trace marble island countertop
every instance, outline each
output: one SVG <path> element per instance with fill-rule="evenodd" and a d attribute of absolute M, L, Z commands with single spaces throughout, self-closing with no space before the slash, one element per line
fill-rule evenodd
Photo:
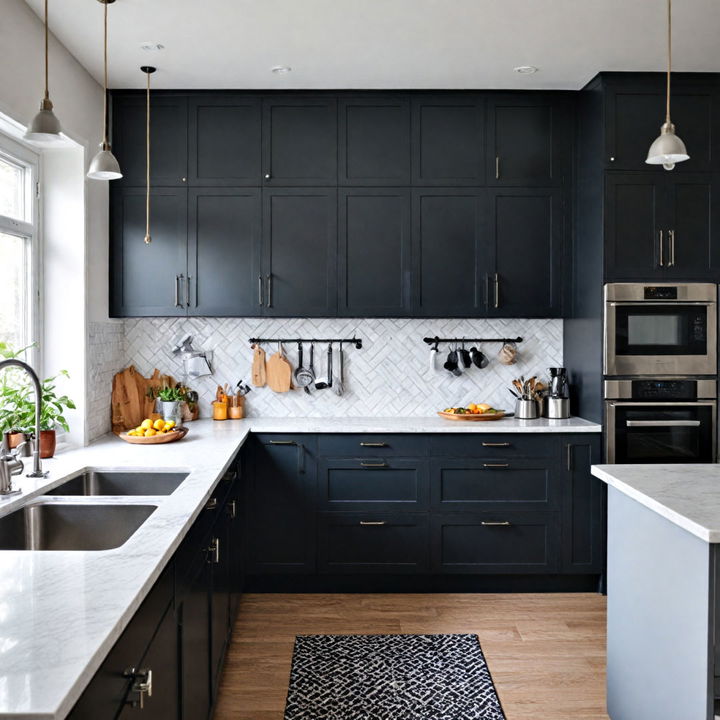
<path fill-rule="evenodd" d="M 699 538 L 709 543 L 720 543 L 720 464 L 660 464 L 656 465 L 594 465 L 591 472 L 607 484 Z"/>
<path fill-rule="evenodd" d="M 157 505 L 157 509 L 124 545 L 107 551 L 30 551 L 0 550 L 0 717 L 27 720 L 61 720 L 65 718 L 167 564 L 250 432 L 306 433 L 569 433 L 600 432 L 600 426 L 582 419 L 521 421 L 511 418 L 490 422 L 453 422 L 438 418 L 254 418 L 226 422 L 198 421 L 190 424 L 190 433 L 181 442 L 155 446 L 129 445 L 110 435 L 85 448 L 65 452 L 42 464 L 49 474 L 45 479 L 13 478 L 23 493 L 0 500 L 0 518 L 88 469 L 182 470 L 189 476 L 171 495 L 123 497 L 121 503 Z M 118 498 L 96 496 L 72 499 L 95 504 L 119 502 Z M 60 495 L 47 500 L 58 503 Z"/>

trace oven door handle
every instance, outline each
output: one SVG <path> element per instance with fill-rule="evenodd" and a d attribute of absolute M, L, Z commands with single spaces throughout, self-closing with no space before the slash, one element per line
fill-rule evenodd
<path fill-rule="evenodd" d="M 686 301 L 682 300 L 666 301 L 612 301 L 605 303 L 610 307 L 640 306 L 645 307 L 662 307 L 666 306 L 671 307 L 678 306 L 703 306 L 708 307 L 717 305 L 714 301 Z"/>
<path fill-rule="evenodd" d="M 698 427 L 701 425 L 701 421 L 697 420 L 649 420 L 645 421 L 639 420 L 627 420 L 625 425 L 629 428 L 634 427 Z"/>

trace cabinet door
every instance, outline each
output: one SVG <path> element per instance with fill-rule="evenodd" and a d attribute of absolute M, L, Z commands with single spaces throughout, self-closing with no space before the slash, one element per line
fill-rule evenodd
<path fill-rule="evenodd" d="M 413 183 L 419 185 L 477 186 L 484 184 L 485 174 L 484 129 L 484 101 L 475 96 L 458 94 L 451 97 L 423 97 L 415 98 L 412 105 L 413 121 L 413 145 L 412 149 Z"/>
<path fill-rule="evenodd" d="M 335 315 L 337 306 L 337 194 L 334 189 L 309 189 L 264 190 L 263 249 L 265 273 L 264 313 L 268 315 L 300 317 L 325 317 Z"/>
<path fill-rule="evenodd" d="M 315 526 L 314 513 L 316 473 L 313 436 L 278 436 L 259 436 L 254 439 L 252 450 L 253 469 L 248 484 L 248 541 L 250 545 L 249 573 L 260 574 L 311 573 L 315 568 Z"/>
<path fill-rule="evenodd" d="M 488 184 L 508 186 L 550 186 L 560 184 L 563 178 L 563 159 L 561 153 L 563 135 L 567 136 L 570 129 L 559 106 L 554 106 L 550 98 L 537 99 L 528 97 L 515 97 L 511 95 L 491 100 L 488 106 L 488 135 L 487 168 Z"/>
<path fill-rule="evenodd" d="M 189 203 L 188 222 L 189 226 L 188 271 L 190 278 L 189 314 L 207 316 L 237 316 L 258 315 L 261 309 L 259 303 L 259 277 L 261 273 L 261 199 L 259 190 L 247 188 L 206 188 L 189 190 Z"/>
<path fill-rule="evenodd" d="M 230 529 L 230 517 L 224 511 L 218 519 L 211 534 L 208 556 L 212 568 L 211 611 L 211 679 L 214 699 L 216 695 L 230 632 L 230 606 L 232 555 L 233 551 Z"/>
<path fill-rule="evenodd" d="M 662 215 L 665 185 L 663 175 L 656 172 L 640 173 L 617 173 L 607 174 L 605 188 L 605 277 L 606 281 L 623 280 L 661 280 L 664 276 L 664 265 L 667 259 L 666 230 Z"/>
<path fill-rule="evenodd" d="M 410 268 L 411 248 L 410 193 L 406 190 L 340 190 L 339 213 L 339 314 L 355 317 L 408 315 L 410 308 Z"/>
<path fill-rule="evenodd" d="M 485 190 L 415 190 L 413 196 L 413 222 L 414 314 L 423 317 L 464 317 L 481 316 L 486 313 L 485 279 L 494 264 L 488 239 L 487 212 L 487 196 Z"/>
<path fill-rule="evenodd" d="M 265 99 L 263 109 L 263 175 L 265 186 L 318 186 L 335 185 L 337 181 L 337 103 L 334 98 L 324 97 L 287 97 Z"/>
<path fill-rule="evenodd" d="M 495 258 L 495 271 L 488 279 L 489 314 L 504 317 L 557 317 L 561 315 L 562 253 L 564 226 L 562 191 L 552 189 L 490 190 L 493 254 Z"/>
<path fill-rule="evenodd" d="M 187 183 L 188 165 L 188 142 L 187 99 L 181 96 L 152 94 L 151 101 L 150 137 L 151 146 L 150 159 L 151 175 L 151 186 L 183 186 Z M 124 177 L 116 182 L 125 186 L 144 186 L 146 181 L 146 100 L 144 94 L 128 96 L 114 95 L 113 103 L 112 145 Z"/>
<path fill-rule="evenodd" d="M 718 280 L 718 250 L 720 243 L 714 236 L 718 230 L 718 209 L 720 205 L 713 196 L 712 175 L 679 173 L 675 171 L 666 177 L 666 204 L 668 211 L 667 232 L 667 273 L 669 278 L 677 278 L 683 280 L 701 279 Z"/>
<path fill-rule="evenodd" d="M 596 437 L 588 439 L 568 439 L 563 444 L 565 465 L 563 475 L 564 498 L 563 503 L 563 570 L 567 572 L 584 573 L 600 573 L 604 571 L 605 562 L 604 553 L 604 499 L 605 493 L 603 484 L 599 479 L 592 476 L 590 470 L 591 465 L 600 461 L 600 439 Z"/>
<path fill-rule="evenodd" d="M 154 188 L 151 192 L 150 224 L 151 244 L 145 244 L 146 211 L 145 190 L 140 188 L 114 187 L 111 191 L 111 237 L 110 304 L 112 317 L 177 316 L 186 315 L 187 231 L 187 190 L 183 188 Z"/>
<path fill-rule="evenodd" d="M 389 96 L 366 98 L 341 99 L 339 105 L 339 177 L 341 185 L 379 186 L 410 185 L 410 109 L 408 99 Z"/>
<path fill-rule="evenodd" d="M 177 623 L 174 611 L 171 607 L 166 613 L 142 660 L 138 669 L 140 674 L 134 678 L 127 701 L 117 720 L 133 720 L 141 710 L 154 720 L 179 720 L 180 716 L 179 696 L 180 688 L 179 684 L 178 639 Z M 138 682 L 145 682 L 145 673 L 148 673 L 147 682 L 152 688 L 146 692 L 138 691 Z"/>
<path fill-rule="evenodd" d="M 189 168 L 188 181 L 190 186 L 261 186 L 261 104 L 259 98 L 239 94 L 229 95 L 202 95 L 189 98 Z"/>
<path fill-rule="evenodd" d="M 650 145 L 660 133 L 660 129 L 665 117 L 665 93 L 661 80 L 649 82 L 645 87 L 627 86 L 614 88 L 607 94 L 607 168 L 622 170 L 648 170 L 649 166 L 645 162 Z M 718 166 L 718 158 L 714 157 L 712 145 L 718 141 L 711 136 L 713 125 L 713 94 L 711 90 L 685 88 L 676 82 L 672 94 L 672 119 L 679 137 L 685 142 L 690 159 L 677 166 L 684 171 L 706 171 Z M 657 167 L 655 171 L 662 175 L 661 168 Z M 657 83 L 655 87 L 648 86 Z"/>

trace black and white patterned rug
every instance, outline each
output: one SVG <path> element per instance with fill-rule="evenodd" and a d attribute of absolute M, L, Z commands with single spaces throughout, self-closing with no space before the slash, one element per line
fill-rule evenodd
<path fill-rule="evenodd" d="M 284 720 L 506 720 L 477 636 L 469 634 L 442 635 L 317 635 L 296 637 Z"/>

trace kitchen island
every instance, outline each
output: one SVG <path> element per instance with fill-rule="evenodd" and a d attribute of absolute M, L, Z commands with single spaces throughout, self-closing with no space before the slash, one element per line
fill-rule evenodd
<path fill-rule="evenodd" d="M 592 473 L 608 485 L 607 590 L 607 708 L 611 720 L 712 720 L 715 716 L 714 699 L 720 689 L 720 585 L 720 466 L 715 464 L 603 465 L 592 467 Z"/>

